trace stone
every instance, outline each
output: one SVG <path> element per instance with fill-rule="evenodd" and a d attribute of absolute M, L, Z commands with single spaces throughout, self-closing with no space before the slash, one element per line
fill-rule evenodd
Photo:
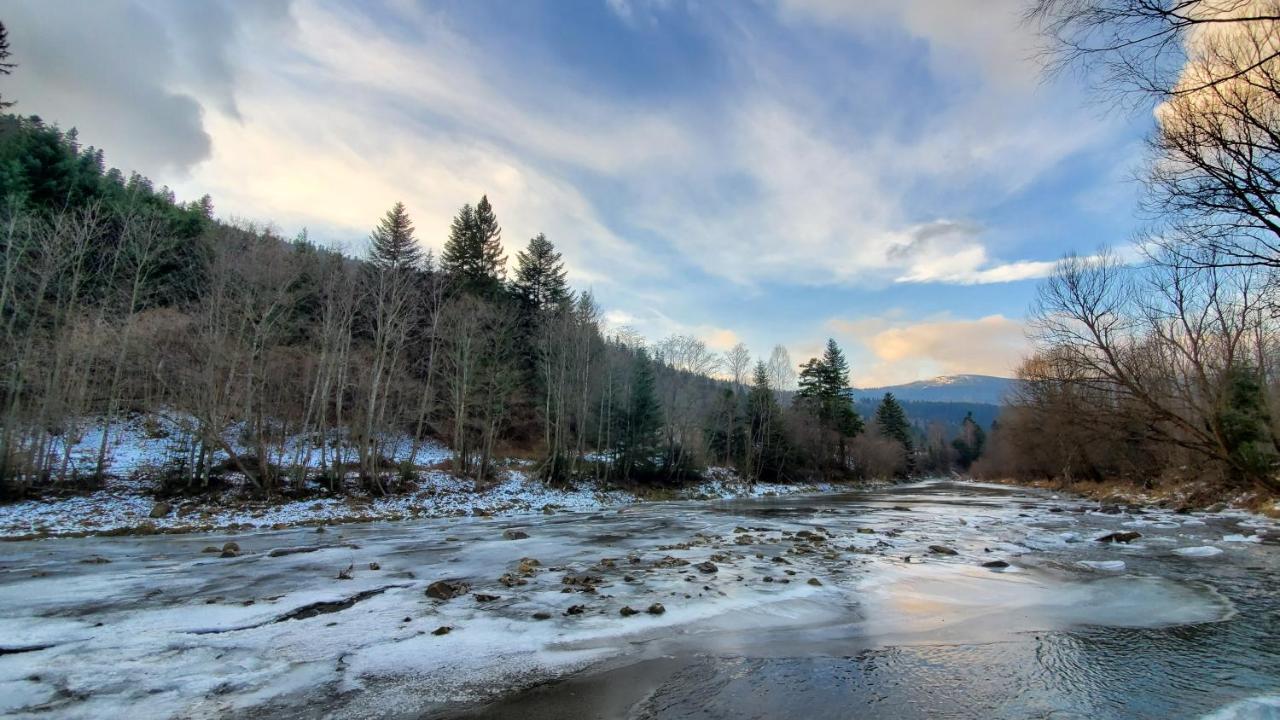
<path fill-rule="evenodd" d="M 563 613 L 567 616 L 579 615 L 585 612 L 587 606 L 583 605 L 572 605 Z"/>
<path fill-rule="evenodd" d="M 1106 543 L 1128 543 L 1143 536 L 1136 531 L 1122 531 L 1120 532 L 1114 532 L 1103 536 L 1096 539 L 1096 541 Z"/>
<path fill-rule="evenodd" d="M 993 560 L 982 563 L 982 567 L 998 569 L 1001 568 L 1006 568 L 1010 566 L 1010 564 L 1003 560 Z"/>
<path fill-rule="evenodd" d="M 813 586 L 821 586 L 824 584 L 817 578 L 809 578 L 806 583 Z"/>
<path fill-rule="evenodd" d="M 664 606 L 660 603 L 652 603 L 647 609 L 646 613 L 653 615 L 661 615 L 666 611 Z"/>
<path fill-rule="evenodd" d="M 433 598 L 446 601 L 467 593 L 470 591 L 470 584 L 457 580 L 440 580 L 430 584 L 425 591 L 426 595 Z"/>
<path fill-rule="evenodd" d="M 522 530 L 514 529 L 508 529 L 503 532 L 503 538 L 507 540 L 517 540 L 526 539 L 529 537 L 528 533 Z"/>
<path fill-rule="evenodd" d="M 543 611 L 540 611 L 533 613 L 532 618 L 539 621 L 551 619 L 551 614 L 547 612 Z"/>
<path fill-rule="evenodd" d="M 625 606 L 620 609 L 620 614 L 624 617 L 629 617 L 637 614 L 640 612 L 628 606 Z"/>
<path fill-rule="evenodd" d="M 860 527 L 855 531 L 859 534 L 875 534 L 876 531 L 872 528 Z"/>
<path fill-rule="evenodd" d="M 930 552 L 943 555 L 953 556 L 958 554 L 955 550 L 949 547 L 941 545 L 930 545 L 929 548 Z"/>
<path fill-rule="evenodd" d="M 710 574 L 718 572 L 718 567 L 713 563 L 709 561 L 697 565 L 696 567 L 701 573 Z"/>
<path fill-rule="evenodd" d="M 153 519 L 159 519 L 167 516 L 172 512 L 173 508 L 171 504 L 167 502 L 158 502 L 154 504 L 152 509 L 149 514 L 149 517 Z"/>
<path fill-rule="evenodd" d="M 515 574 L 508 573 L 501 576 L 498 581 L 499 583 L 508 588 L 525 585 L 527 584 L 527 580 Z"/>
<path fill-rule="evenodd" d="M 373 571 L 381 570 L 380 564 L 376 562 L 370 562 L 369 565 L 369 569 Z"/>
<path fill-rule="evenodd" d="M 235 550 L 231 550 L 223 550 L 220 554 L 220 558 L 233 558 L 238 556 L 239 552 Z"/>
<path fill-rule="evenodd" d="M 231 551 L 237 553 L 239 553 L 241 549 L 237 542 L 226 542 L 222 547 L 223 552 Z"/>
<path fill-rule="evenodd" d="M 201 552 L 206 554 L 213 553 L 219 553 L 223 551 L 217 546 L 206 546 Z"/>
<path fill-rule="evenodd" d="M 489 594 L 477 593 L 473 593 L 473 596 L 477 602 L 491 602 L 500 599 L 500 596 Z"/>
<path fill-rule="evenodd" d="M 432 635 L 440 636 L 445 635 L 451 632 L 453 628 L 449 626 L 441 626 L 432 631 Z"/>

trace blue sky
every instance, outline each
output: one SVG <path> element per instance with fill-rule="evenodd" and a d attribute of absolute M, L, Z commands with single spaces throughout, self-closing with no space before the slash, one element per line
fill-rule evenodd
<path fill-rule="evenodd" d="M 802 362 L 831 335 L 849 350 L 854 384 L 879 385 L 962 371 L 1009 375 L 1026 348 L 1022 321 L 1038 280 L 1063 253 L 1125 243 L 1136 227 L 1132 174 L 1142 162 L 1142 136 L 1151 121 L 1093 106 L 1071 77 L 1046 83 L 1033 59 L 1035 31 L 1019 23 L 1020 2 L 997 0 L 739 0 L 523 0 L 519 2 L 122 2 L 13 4 L 3 14 L 20 68 L 6 83 L 20 110 L 78 128 L 84 141 L 107 148 L 109 164 L 143 172 L 189 199 L 210 192 L 220 215 L 265 222 L 358 252 L 376 219 L 398 199 L 410 206 L 423 244 L 439 249 L 455 209 L 487 192 L 500 217 L 509 254 L 542 231 L 562 249 L 577 288 L 593 290 L 612 323 L 629 325 L 653 340 L 675 332 L 698 335 L 719 350 L 741 340 L 760 356 L 781 342 Z"/>

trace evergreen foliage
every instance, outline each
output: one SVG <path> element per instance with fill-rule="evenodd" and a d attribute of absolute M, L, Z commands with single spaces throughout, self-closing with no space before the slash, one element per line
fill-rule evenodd
<path fill-rule="evenodd" d="M 561 255 L 544 234 L 540 233 L 529 241 L 527 250 L 517 252 L 517 265 L 512 287 L 521 302 L 532 309 L 545 310 L 559 306 L 571 299 L 566 280 L 566 273 Z"/>
<path fill-rule="evenodd" d="M 447 274 L 455 278 L 461 286 L 473 292 L 491 296 L 501 290 L 504 277 L 506 260 L 501 243 L 501 230 L 494 211 L 486 196 L 482 197 L 475 207 L 465 204 L 453 221 L 449 237 L 441 256 L 441 269 Z"/>
<path fill-rule="evenodd" d="M 370 237 L 369 260 L 374 266 L 380 269 L 398 271 L 419 268 L 423 262 L 423 254 L 414 235 L 414 227 L 403 202 L 397 202 L 380 221 Z"/>

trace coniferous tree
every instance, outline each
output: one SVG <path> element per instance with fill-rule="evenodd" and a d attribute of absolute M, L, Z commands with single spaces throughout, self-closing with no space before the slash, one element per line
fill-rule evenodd
<path fill-rule="evenodd" d="M 959 436 L 952 441 L 952 446 L 956 452 L 956 460 L 961 469 L 968 470 L 981 454 L 985 446 L 986 434 L 974 419 L 971 412 L 968 412 L 962 422 Z"/>
<path fill-rule="evenodd" d="M 848 365 L 840 349 L 833 339 L 829 339 L 822 358 L 813 358 L 803 365 L 800 375 L 796 402 L 817 419 L 822 433 L 833 437 L 838 467 L 843 471 L 848 466 L 847 440 L 859 434 L 863 428 L 862 421 L 855 408 L 848 386 Z"/>
<path fill-rule="evenodd" d="M 504 275 L 506 258 L 503 254 L 501 243 L 501 229 L 497 222 L 496 215 L 485 195 L 476 206 L 464 205 L 452 222 L 450 234 L 440 258 L 441 269 L 458 280 L 462 287 L 485 295 L 492 294 L 501 288 Z"/>
<path fill-rule="evenodd" d="M 421 265 L 422 253 L 414 236 L 414 228 L 403 203 L 397 202 L 380 221 L 370 237 L 369 260 L 378 268 L 391 270 L 414 269 Z"/>
<path fill-rule="evenodd" d="M 656 381 L 651 360 L 645 348 L 638 348 L 633 362 L 629 394 L 626 410 L 621 419 L 623 425 L 618 431 L 618 462 L 621 476 L 628 479 L 642 475 L 651 475 L 655 468 L 655 456 L 659 453 L 660 432 L 662 424 L 661 410 L 656 391 Z"/>
<path fill-rule="evenodd" d="M 751 455 L 748 475 L 754 480 L 780 481 L 784 479 L 791 449 L 784 431 L 783 413 L 770 384 L 770 370 L 764 362 L 760 360 L 755 367 L 752 385 L 747 397 Z"/>
<path fill-rule="evenodd" d="M 914 468 L 914 444 L 911 433 L 910 425 L 904 410 L 891 393 L 886 393 L 875 413 L 880 435 L 898 442 L 902 445 L 906 460 L 907 473 L 910 474 Z"/>
<path fill-rule="evenodd" d="M 566 274 L 560 254 L 544 234 L 540 233 L 529 241 L 528 249 L 517 253 L 517 264 L 513 286 L 515 293 L 527 307 L 537 310 L 544 310 L 559 306 L 571 298 L 566 281 Z"/>
<path fill-rule="evenodd" d="M 7 34 L 7 29 L 1 21 L 0 23 L 0 74 L 7 75 L 11 74 L 15 64 L 7 61 L 11 54 Z M 15 103 L 12 101 L 5 101 L 0 98 L 0 109 L 11 107 Z"/>

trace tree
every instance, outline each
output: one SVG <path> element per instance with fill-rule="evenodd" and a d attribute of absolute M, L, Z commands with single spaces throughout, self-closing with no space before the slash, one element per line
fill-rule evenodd
<path fill-rule="evenodd" d="M 914 446 L 909 422 L 904 410 L 891 393 L 886 393 L 876 411 L 875 417 L 881 436 L 895 441 L 900 444 L 903 453 L 906 459 L 906 473 L 910 474 L 914 466 L 913 462 Z"/>
<path fill-rule="evenodd" d="M 848 469 L 847 440 L 856 436 L 863 430 L 862 421 L 855 408 L 848 387 L 848 364 L 834 339 L 829 339 L 822 358 L 812 358 L 802 366 L 795 402 L 817 419 L 822 434 L 831 436 L 838 468 L 842 472 Z"/>
<path fill-rule="evenodd" d="M 962 422 L 959 434 L 951 443 L 956 452 L 956 460 L 962 470 L 968 470 L 972 465 L 982 454 L 986 439 L 986 434 L 974 419 L 971 412 L 968 412 Z"/>
<path fill-rule="evenodd" d="M 625 479 L 631 479 L 637 476 L 652 475 L 655 468 L 655 458 L 658 453 L 659 434 L 662 425 L 661 410 L 656 391 L 656 384 L 652 363 L 646 350 L 638 348 L 633 362 L 626 408 L 621 418 L 621 426 L 618 431 L 617 462 L 620 474 Z"/>
<path fill-rule="evenodd" d="M 1144 184 L 1143 205 L 1154 221 L 1146 239 L 1165 248 L 1174 262 L 1192 266 L 1250 264 L 1280 270 L 1280 215 L 1275 200 L 1280 191 L 1280 47 L 1280 7 L 1272 0 L 1036 0 L 1029 16 L 1040 25 L 1048 44 L 1046 54 L 1050 70 L 1081 68 L 1104 97 L 1131 100 L 1142 106 L 1154 105 L 1157 126 L 1150 142 L 1151 157 Z"/>
<path fill-rule="evenodd" d="M 748 427 L 750 439 L 746 476 L 752 480 L 780 481 L 785 479 L 790 463 L 791 447 L 784 430 L 785 426 L 782 409 L 778 402 L 770 385 L 768 366 L 762 361 L 757 363 L 753 375 L 753 382 L 747 398 L 748 416 Z"/>
<path fill-rule="evenodd" d="M 7 61 L 11 54 L 6 26 L 0 21 L 0 74 L 7 75 L 11 74 L 15 64 Z M 0 98 L 0 109 L 8 108 L 15 104 L 13 101 L 5 101 Z"/>
<path fill-rule="evenodd" d="M 391 270 L 417 269 L 422 263 L 422 253 L 414 236 L 414 228 L 403 203 L 397 202 L 380 221 L 370 237 L 369 261 L 377 268 Z"/>
<path fill-rule="evenodd" d="M 517 253 L 517 267 L 512 285 L 517 297 L 528 307 L 540 311 L 557 307 L 569 300 L 571 296 L 566 283 L 566 274 L 560 254 L 544 234 L 540 233 L 529 241 L 527 249 Z"/>
<path fill-rule="evenodd" d="M 449 237 L 441 256 L 441 269 L 456 278 L 463 287 L 474 292 L 491 295 L 501 289 L 506 260 L 501 245 L 501 229 L 486 195 L 476 206 L 464 205 L 453 221 Z"/>
<path fill-rule="evenodd" d="M 732 380 L 735 391 L 741 390 L 747 379 L 748 371 L 751 366 L 751 353 L 744 343 L 739 342 L 725 353 L 723 365 L 727 369 Z"/>

